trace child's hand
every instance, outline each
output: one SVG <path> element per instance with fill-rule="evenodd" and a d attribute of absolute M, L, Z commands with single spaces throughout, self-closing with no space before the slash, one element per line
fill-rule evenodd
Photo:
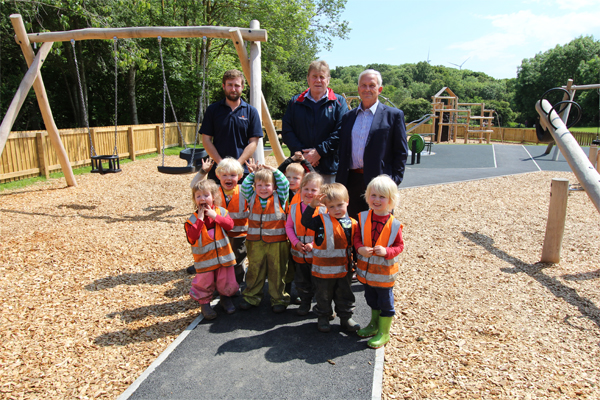
<path fill-rule="evenodd" d="M 271 171 L 275 171 L 277 169 L 269 165 L 264 164 L 262 165 L 261 166 L 262 169 L 267 169 Z"/>
<path fill-rule="evenodd" d="M 296 250 L 297 250 L 303 254 L 306 255 L 307 253 L 305 249 L 305 245 L 301 242 L 299 242 L 301 241 L 297 242 L 295 246 Z"/>
<path fill-rule="evenodd" d="M 304 246 L 306 252 L 308 253 L 312 252 L 313 248 L 313 244 L 312 242 L 310 243 L 306 243 Z"/>
<path fill-rule="evenodd" d="M 204 173 L 208 173 L 212 167 L 214 163 L 214 162 L 212 159 L 208 158 L 205 160 L 206 159 L 202 159 L 202 166 L 201 168 Z"/>
<path fill-rule="evenodd" d="M 323 205 L 323 199 L 327 196 L 324 194 L 319 194 L 313 198 L 310 203 L 310 207 L 315 208 L 315 209 L 322 205 Z"/>
<path fill-rule="evenodd" d="M 251 156 L 245 163 L 250 173 L 252 173 L 256 171 L 257 169 L 257 165 L 255 161 Z"/>
<path fill-rule="evenodd" d="M 384 256 L 387 254 L 386 248 L 380 245 L 375 245 L 377 246 L 373 247 L 373 254 L 383 257 Z"/>
<path fill-rule="evenodd" d="M 363 256 L 364 257 L 371 257 L 373 254 L 373 248 L 371 247 L 370 247 L 365 246 L 361 247 L 357 250 L 359 254 Z"/>
<path fill-rule="evenodd" d="M 207 208 L 205 212 L 205 215 L 214 220 L 216 218 L 216 214 L 217 215 L 215 210 L 208 208 Z"/>
<path fill-rule="evenodd" d="M 303 152 L 297 151 L 297 153 L 296 151 L 292 157 L 291 157 L 293 161 L 301 161 L 305 158 L 304 157 L 302 153 Z"/>
<path fill-rule="evenodd" d="M 204 216 L 205 210 L 203 206 L 198 206 L 197 215 L 198 215 L 198 219 L 203 220 L 204 218 Z"/>

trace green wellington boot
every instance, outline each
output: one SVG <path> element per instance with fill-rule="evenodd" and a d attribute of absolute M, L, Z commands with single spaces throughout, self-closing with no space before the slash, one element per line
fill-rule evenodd
<path fill-rule="evenodd" d="M 377 334 L 378 330 L 378 326 L 379 316 L 381 311 L 372 309 L 372 314 L 371 319 L 368 325 L 362 329 L 358 330 L 357 335 L 364 338 L 373 336 Z"/>
<path fill-rule="evenodd" d="M 383 317 L 379 316 L 379 329 L 377 334 L 366 343 L 371 348 L 377 349 L 385 345 L 390 339 L 389 333 L 392 323 L 393 317 Z"/>

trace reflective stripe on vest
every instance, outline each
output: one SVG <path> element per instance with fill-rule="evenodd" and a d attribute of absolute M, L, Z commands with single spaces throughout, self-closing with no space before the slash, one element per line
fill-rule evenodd
<path fill-rule="evenodd" d="M 361 283 L 376 287 L 393 287 L 399 268 L 398 261 L 399 257 L 398 255 L 391 259 L 379 256 L 364 257 L 358 253 L 357 272 L 357 278 Z M 394 242 L 401 229 L 401 223 L 391 215 L 383 228 L 375 245 L 380 245 L 384 247 L 390 247 Z M 372 210 L 359 213 L 360 230 L 364 245 L 368 247 L 373 247 L 371 222 Z"/>
<path fill-rule="evenodd" d="M 312 275 L 326 279 L 341 278 L 347 275 L 348 267 L 349 253 L 351 249 L 349 245 L 343 228 L 337 219 L 333 218 L 328 214 L 320 214 L 324 227 L 324 239 L 320 246 L 314 246 L 313 251 L 313 258 Z M 354 233 L 355 223 L 352 219 L 352 232 Z"/>
<path fill-rule="evenodd" d="M 214 239 L 211 239 L 204 224 L 199 238 L 192 246 L 192 252 L 194 259 L 194 267 L 198 273 L 211 271 L 217 269 L 222 266 L 231 266 L 235 264 L 235 255 L 230 245 L 229 239 L 224 229 L 215 223 L 214 234 Z M 225 216 L 228 214 L 226 209 L 217 206 L 214 211 L 219 215 Z M 195 212 L 186 222 L 194 226 L 198 218 Z"/>
<path fill-rule="evenodd" d="M 314 231 L 306 228 L 301 224 L 302 212 L 301 203 L 293 203 L 290 207 L 290 216 L 292 219 L 294 230 L 298 239 L 304 244 L 314 242 Z M 303 263 L 312 264 L 312 251 L 305 255 L 292 246 L 290 251 L 294 260 L 298 263 Z M 313 214 L 313 217 L 326 212 L 326 208 L 318 207 Z"/>
<path fill-rule="evenodd" d="M 240 191 L 240 186 L 236 185 L 234 189 L 229 203 L 225 201 L 226 196 L 221 186 L 220 188 L 222 197 L 220 206 L 225 208 L 229 211 L 229 215 L 234 222 L 234 227 L 226 234 L 230 237 L 245 237 L 248 230 L 248 218 L 249 212 L 246 201 Z"/>
<path fill-rule="evenodd" d="M 285 231 L 285 227 L 287 216 L 281 206 L 278 195 L 275 193 L 267 199 L 267 206 L 263 209 L 256 193 L 251 198 L 249 204 L 250 212 L 248 220 L 248 229 L 247 240 L 254 241 L 262 240 L 268 243 L 287 241 L 287 236 Z"/>

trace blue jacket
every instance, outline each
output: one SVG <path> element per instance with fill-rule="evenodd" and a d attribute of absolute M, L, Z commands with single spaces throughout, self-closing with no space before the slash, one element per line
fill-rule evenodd
<path fill-rule="evenodd" d="M 291 154 L 304 149 L 315 148 L 321 157 L 315 171 L 325 175 L 336 174 L 339 161 L 338 151 L 339 139 L 339 133 L 342 117 L 349 109 L 343 96 L 335 94 L 332 89 L 328 88 L 328 98 L 319 108 L 315 114 L 313 106 L 307 102 L 313 102 L 305 97 L 309 89 L 302 93 L 293 97 L 288 104 L 287 109 L 282 121 L 282 140 L 289 147 Z"/>

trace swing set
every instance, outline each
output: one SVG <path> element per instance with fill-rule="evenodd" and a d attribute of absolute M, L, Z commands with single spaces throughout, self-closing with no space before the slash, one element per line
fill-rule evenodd
<path fill-rule="evenodd" d="M 0 154 L 2 154 L 9 134 L 28 93 L 33 86 L 47 132 L 58 158 L 68 186 L 77 185 L 68 156 L 60 137 L 51 110 L 41 74 L 41 67 L 51 49 L 55 41 L 71 41 L 73 48 L 76 40 L 112 40 L 115 57 L 115 144 L 112 155 L 98 155 L 93 146 L 76 56 L 75 60 L 79 87 L 83 106 L 84 118 L 90 139 L 90 154 L 93 172 L 102 174 L 120 172 L 117 142 L 117 40 L 135 38 L 158 38 L 163 78 L 163 146 L 159 151 L 162 155 L 162 165 L 158 167 L 158 172 L 170 174 L 196 173 L 201 159 L 206 157 L 205 151 L 197 148 L 202 105 L 205 94 L 205 75 L 203 79 L 200 107 L 196 128 L 194 147 L 187 147 L 177 119 L 168 89 L 162 54 L 161 42 L 163 38 L 182 38 L 203 37 L 203 47 L 205 51 L 206 37 L 231 39 L 238 54 L 244 75 L 250 87 L 249 103 L 258 110 L 279 165 L 285 158 L 264 97 L 261 90 L 260 42 L 267 42 L 267 33 L 256 20 L 252 20 L 249 28 L 206 26 L 162 27 L 88 28 L 61 32 L 27 33 L 20 14 L 14 14 L 10 16 L 15 33 L 15 39 L 21 48 L 29 69 L 23 78 L 0 126 Z M 185 149 L 180 152 L 180 158 L 187 160 L 187 165 L 183 167 L 165 166 L 164 160 L 166 113 L 166 100 L 167 96 Z M 264 163 L 264 153 L 262 137 L 258 143 L 254 156 L 258 163 Z M 30 43 L 33 43 L 43 43 L 36 55 Z M 206 52 L 203 50 L 203 74 L 206 74 Z M 243 41 L 251 43 L 249 56 Z M 103 162 L 108 164 L 108 168 L 103 168 Z"/>

